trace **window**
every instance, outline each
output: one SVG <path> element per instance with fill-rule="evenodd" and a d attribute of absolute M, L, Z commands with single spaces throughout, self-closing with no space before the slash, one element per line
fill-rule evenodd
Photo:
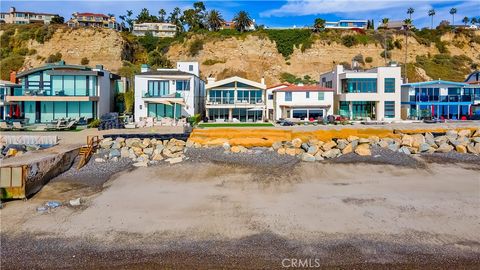
<path fill-rule="evenodd" d="M 324 100 L 325 98 L 325 93 L 323 92 L 318 92 L 318 100 Z"/>
<path fill-rule="evenodd" d="M 189 65 L 189 71 L 193 71 L 193 65 Z"/>
<path fill-rule="evenodd" d="M 310 92 L 307 91 L 306 94 L 306 98 L 309 99 L 310 97 Z"/>
<path fill-rule="evenodd" d="M 269 94 L 268 97 L 269 100 L 273 100 L 273 94 Z"/>
<path fill-rule="evenodd" d="M 346 79 L 342 80 L 342 92 L 345 93 L 376 93 L 377 91 L 377 79 L 365 78 L 363 79 Z"/>
<path fill-rule="evenodd" d="M 168 95 L 169 93 L 169 81 L 167 80 L 157 80 L 159 81 L 154 80 L 150 80 L 149 82 L 148 80 L 148 96 L 161 96 Z"/>
<path fill-rule="evenodd" d="M 179 91 L 189 91 L 190 89 L 190 80 L 177 80 L 176 83 L 176 90 Z"/>
<path fill-rule="evenodd" d="M 384 114 L 385 118 L 394 118 L 395 116 L 395 102 L 393 101 L 385 101 L 385 105 L 384 112 L 385 112 Z"/>
<path fill-rule="evenodd" d="M 285 92 L 285 101 L 292 101 L 292 92 Z"/>
<path fill-rule="evenodd" d="M 385 78 L 384 81 L 385 85 L 384 88 L 384 92 L 387 93 L 394 93 L 395 91 L 395 78 Z"/>

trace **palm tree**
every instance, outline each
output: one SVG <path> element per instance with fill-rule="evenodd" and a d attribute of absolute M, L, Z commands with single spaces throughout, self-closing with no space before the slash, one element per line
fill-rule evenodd
<path fill-rule="evenodd" d="M 410 21 L 412 19 L 412 15 L 415 11 L 414 8 L 410 7 L 409 9 L 408 7 L 407 14 L 409 15 Z"/>
<path fill-rule="evenodd" d="M 472 18 L 471 19 L 471 23 L 472 25 L 476 25 L 478 22 L 478 20 L 474 17 Z"/>
<path fill-rule="evenodd" d="M 382 24 L 384 28 L 384 53 L 385 67 L 387 64 L 387 33 L 389 18 L 383 18 L 382 20 Z"/>
<path fill-rule="evenodd" d="M 468 17 L 464 17 L 462 21 L 465 25 L 467 25 L 469 21 L 470 21 Z"/>
<path fill-rule="evenodd" d="M 216 31 L 220 29 L 222 25 L 225 21 L 219 11 L 218 11 L 214 9 L 209 12 L 208 12 L 206 16 L 207 26 L 208 26 L 210 30 Z"/>
<path fill-rule="evenodd" d="M 233 22 L 235 23 L 235 28 L 239 31 L 243 33 L 247 28 L 251 26 L 253 22 L 249 15 L 246 11 L 241 11 L 233 18 Z"/>
<path fill-rule="evenodd" d="M 408 35 L 412 24 L 412 20 L 408 18 L 404 20 L 405 36 L 406 43 L 405 44 L 405 58 L 404 77 L 404 82 L 408 82 L 407 73 L 408 55 Z"/>
<path fill-rule="evenodd" d="M 159 17 L 158 18 L 160 23 L 164 23 L 165 21 L 166 11 L 164 9 L 160 9 L 158 13 L 159 13 Z"/>
<path fill-rule="evenodd" d="M 430 9 L 428 12 L 428 16 L 432 17 L 431 18 L 431 29 L 433 29 L 433 18 L 436 13 L 434 9 Z"/>
<path fill-rule="evenodd" d="M 452 15 L 452 27 L 454 24 L 454 19 L 456 12 L 457 14 L 457 9 L 455 8 L 451 8 L 449 13 Z"/>

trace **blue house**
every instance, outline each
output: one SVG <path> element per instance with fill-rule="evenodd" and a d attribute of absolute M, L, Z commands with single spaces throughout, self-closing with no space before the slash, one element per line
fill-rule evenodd
<path fill-rule="evenodd" d="M 427 117 L 431 117 L 437 119 L 470 119 L 475 114 L 480 115 L 480 111 L 473 110 L 475 104 L 480 102 L 480 86 L 466 83 L 438 80 L 432 81 L 413 83 L 402 85 L 402 114 L 405 113 L 409 119 L 421 119 Z"/>
<path fill-rule="evenodd" d="M 55 64 L 48 64 L 44 66 L 32 69 L 20 73 L 16 76 L 21 82 L 21 88 L 16 89 L 12 95 L 6 97 L 6 101 L 18 104 L 20 107 L 20 113 L 27 123 L 47 123 L 57 119 L 77 119 L 82 117 L 87 120 L 97 118 L 107 112 L 111 112 L 114 107 L 113 98 L 116 82 L 120 77 L 104 69 L 100 64 L 93 68 L 77 65 L 68 65 L 62 61 Z"/>

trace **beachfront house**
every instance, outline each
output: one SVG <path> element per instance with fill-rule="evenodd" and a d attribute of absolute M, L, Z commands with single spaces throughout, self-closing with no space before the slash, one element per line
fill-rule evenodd
<path fill-rule="evenodd" d="M 58 16 L 58 14 L 48 13 L 42 13 L 27 11 L 19 11 L 14 7 L 10 7 L 9 12 L 0 12 L 0 23 L 13 24 L 23 24 L 38 23 L 49 24 L 54 16 Z"/>
<path fill-rule="evenodd" d="M 341 20 L 337 21 L 329 21 L 325 22 L 325 28 L 330 29 L 367 29 L 368 21 L 369 20 Z"/>
<path fill-rule="evenodd" d="M 316 120 L 333 114 L 334 93 L 334 89 L 325 87 L 318 85 L 283 85 L 272 87 L 274 111 L 275 115 L 273 119 L 278 120 L 282 118 L 284 119 L 307 120 Z"/>
<path fill-rule="evenodd" d="M 393 63 L 390 66 L 380 67 L 362 71 L 356 70 L 347 70 L 341 65 L 337 65 L 332 71 L 320 75 L 320 82 L 322 86 L 329 88 L 333 88 L 335 92 L 334 101 L 334 113 L 348 118 L 354 120 L 369 120 L 386 121 L 401 120 L 401 68 Z"/>
<path fill-rule="evenodd" d="M 70 27 L 85 27 L 106 28 L 113 29 L 119 31 L 123 30 L 123 25 L 117 22 L 115 16 L 111 16 L 99 13 L 83 12 L 76 12 L 72 14 L 72 18 L 65 23 Z"/>
<path fill-rule="evenodd" d="M 77 65 L 68 65 L 61 61 L 59 63 L 53 64 L 48 64 L 41 67 L 31 69 L 17 74 L 16 77 L 21 83 L 21 89 L 14 91 L 14 95 L 6 96 L 6 101 L 20 105 L 19 112 L 27 123 L 48 123 L 54 120 L 61 119 L 77 119 L 82 117 L 86 120 L 90 119 L 94 119 L 113 110 L 113 94 L 115 83 L 120 77 L 104 69 L 102 65 L 98 65 L 94 68 Z"/>
<path fill-rule="evenodd" d="M 177 62 L 177 68 L 171 69 L 160 69 L 152 70 L 146 65 L 142 65 L 141 73 L 135 76 L 135 107 L 134 111 L 136 123 L 147 117 L 154 117 L 158 119 L 165 117 L 178 119 L 182 117 L 187 117 L 203 113 L 203 109 L 205 92 L 205 82 L 199 78 L 199 67 L 198 62 Z"/>
<path fill-rule="evenodd" d="M 480 116 L 480 85 L 476 85 L 463 82 L 456 82 L 438 80 L 431 81 L 412 83 L 402 85 L 402 112 L 407 118 L 414 119 L 421 119 L 425 118 L 463 120 L 469 119 L 474 115 Z"/>
<path fill-rule="evenodd" d="M 266 108 L 267 114 L 267 118 L 271 120 L 273 120 L 276 118 L 275 115 L 274 94 L 274 90 L 275 90 L 286 87 L 292 85 L 289 83 L 281 83 L 270 87 L 266 89 L 266 104 L 267 110 Z"/>
<path fill-rule="evenodd" d="M 6 96 L 13 96 L 15 91 L 21 91 L 21 85 L 16 83 L 14 78 L 13 81 L 8 81 L 0 80 L 0 120 L 6 120 L 11 118 L 15 118 L 19 114 L 20 106 L 15 102 L 10 102 L 6 100 Z M 15 77 L 15 72 L 12 72 L 11 76 Z"/>
<path fill-rule="evenodd" d="M 235 76 L 217 81 L 213 78 L 208 78 L 208 82 L 206 86 L 206 115 L 211 121 L 218 122 L 253 122 L 262 121 L 266 118 L 266 87 L 263 77 L 260 83 Z"/>
<path fill-rule="evenodd" d="M 176 25 L 169 23 L 156 23 L 146 22 L 144 23 L 135 23 L 133 26 L 132 34 L 136 36 L 145 36 L 147 32 L 149 32 L 155 37 L 174 37 L 176 34 L 177 29 Z"/>

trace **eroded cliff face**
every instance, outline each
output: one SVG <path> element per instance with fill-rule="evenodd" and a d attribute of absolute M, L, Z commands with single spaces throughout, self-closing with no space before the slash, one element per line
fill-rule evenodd
<path fill-rule="evenodd" d="M 198 61 L 201 65 L 202 79 L 211 76 L 221 79 L 233 75 L 237 75 L 258 81 L 264 76 L 268 85 L 280 83 L 280 73 L 287 72 L 302 77 L 307 74 L 317 81 L 320 74 L 331 70 L 334 65 L 343 62 L 351 63 L 353 57 L 361 53 L 364 58 L 371 57 L 373 62 L 364 64 L 366 68 L 384 65 L 384 60 L 380 55 L 383 51 L 382 45 L 378 44 L 358 45 L 348 48 L 341 44 L 320 40 L 316 40 L 312 47 L 303 52 L 297 47 L 294 52 L 287 60 L 277 51 L 274 41 L 254 35 L 250 35 L 243 39 L 230 38 L 205 42 L 203 49 L 194 57 L 188 57 L 189 44 L 195 37 L 182 44 L 174 44 L 166 54 L 171 61 L 184 60 L 191 60 Z M 447 33 L 441 40 L 449 43 L 447 47 L 451 55 L 466 55 L 478 63 L 480 61 L 479 57 L 480 45 L 476 43 L 470 43 L 463 37 L 459 38 Z M 416 55 L 440 54 L 435 45 L 427 46 L 418 43 L 413 37 L 408 37 L 408 59 L 409 63 L 415 62 Z M 405 37 L 401 35 L 396 35 L 393 40 L 401 40 L 402 48 L 391 50 L 392 60 L 403 63 L 405 58 Z M 418 77 L 426 80 L 430 79 L 421 68 L 415 68 Z M 206 61 L 219 62 L 212 65 L 202 64 Z M 463 47 L 457 47 L 459 42 Z M 453 43 L 457 41 L 457 46 Z"/>
<path fill-rule="evenodd" d="M 91 28 L 77 29 L 62 28 L 56 30 L 52 37 L 42 45 L 34 40 L 29 40 L 28 49 L 35 49 L 37 53 L 26 57 L 24 64 L 24 69 L 36 67 L 43 65 L 47 57 L 52 54 L 61 53 L 64 61 L 69 64 L 81 64 L 82 57 L 89 60 L 88 66 L 94 66 L 101 63 L 105 68 L 115 72 L 122 66 L 122 59 L 128 59 L 129 56 L 128 45 L 119 32 L 109 29 L 95 29 Z"/>

